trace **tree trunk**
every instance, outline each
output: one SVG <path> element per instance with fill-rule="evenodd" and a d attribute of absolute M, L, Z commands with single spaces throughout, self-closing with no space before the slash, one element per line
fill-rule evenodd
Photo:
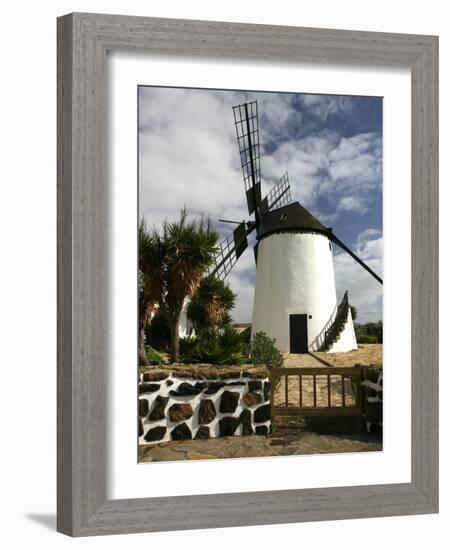
<path fill-rule="evenodd" d="M 139 331 L 138 355 L 139 359 L 139 365 L 142 365 L 149 366 L 150 364 L 146 355 L 145 346 L 145 333 L 143 328 L 140 328 Z"/>
<path fill-rule="evenodd" d="M 178 315 L 170 319 L 171 343 L 171 363 L 179 363 L 179 324 L 180 316 Z"/>

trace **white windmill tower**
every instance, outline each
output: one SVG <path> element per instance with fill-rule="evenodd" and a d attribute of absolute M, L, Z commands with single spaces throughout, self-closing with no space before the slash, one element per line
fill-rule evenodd
<path fill-rule="evenodd" d="M 297 202 L 292 202 L 287 172 L 265 197 L 261 198 L 259 131 L 257 103 L 252 102 L 233 107 L 249 215 L 254 214 L 254 221 L 233 222 L 221 220 L 230 223 L 237 223 L 237 228 L 222 242 L 211 273 L 219 278 L 224 279 L 248 245 L 247 237 L 252 231 L 256 231 L 255 257 L 257 266 L 252 326 L 252 334 L 262 331 L 276 340 L 276 346 L 281 351 L 296 353 L 323 350 L 331 352 L 346 352 L 357 348 L 347 291 L 338 305 L 336 294 L 333 260 L 332 243 L 336 244 L 349 254 L 376 279 L 382 284 L 382 280 L 333 233 L 331 228 L 325 226 Z"/>

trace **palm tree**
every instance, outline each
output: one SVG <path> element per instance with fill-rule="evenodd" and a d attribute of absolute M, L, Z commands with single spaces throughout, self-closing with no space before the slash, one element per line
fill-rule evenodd
<path fill-rule="evenodd" d="M 160 304 L 164 286 L 162 277 L 163 273 L 163 262 L 165 254 L 165 247 L 164 243 L 157 232 L 148 230 L 144 218 L 140 222 L 138 231 L 139 241 L 139 267 L 138 274 L 139 296 L 139 319 L 138 326 L 139 330 L 138 343 L 139 364 L 149 365 L 145 350 L 145 329 L 156 312 Z"/>
<path fill-rule="evenodd" d="M 222 281 L 212 276 L 208 276 L 203 278 L 197 290 L 190 301 L 187 312 L 188 316 L 193 323 L 198 332 L 205 330 L 211 330 L 216 333 L 230 319 L 228 312 L 233 309 L 236 297 L 235 293 Z"/>
<path fill-rule="evenodd" d="M 205 221 L 202 217 L 199 221 L 187 221 L 188 212 L 186 208 L 181 210 L 179 221 L 172 223 L 164 222 L 162 238 L 165 246 L 165 259 L 163 267 L 163 276 L 164 286 L 161 305 L 168 321 L 171 333 L 171 362 L 179 362 L 179 323 L 181 313 L 185 300 L 193 295 L 199 285 L 205 271 L 210 267 L 217 252 L 218 235 L 211 228 L 209 219 Z"/>

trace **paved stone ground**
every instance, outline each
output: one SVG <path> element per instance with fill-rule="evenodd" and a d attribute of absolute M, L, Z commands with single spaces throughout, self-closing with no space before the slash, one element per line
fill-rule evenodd
<path fill-rule="evenodd" d="M 343 436 L 317 433 L 304 431 L 286 433 L 280 430 L 270 436 L 237 436 L 198 441 L 194 440 L 179 442 L 168 442 L 155 445 L 140 445 L 139 450 L 139 462 L 145 463 L 149 462 L 235 458 L 273 456 L 303 455 L 333 453 L 347 453 L 377 451 L 382 450 L 382 444 L 380 439 L 366 434 L 350 435 Z"/>

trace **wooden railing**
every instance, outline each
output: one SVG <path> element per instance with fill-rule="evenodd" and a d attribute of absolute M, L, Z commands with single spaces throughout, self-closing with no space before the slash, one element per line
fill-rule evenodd
<path fill-rule="evenodd" d="M 333 324 L 336 317 L 337 309 L 339 304 L 336 304 L 332 312 L 324 326 L 321 330 L 319 334 L 315 337 L 313 341 L 311 342 L 310 349 L 315 350 L 323 350 L 325 340 L 325 336 L 327 332 Z"/>
<path fill-rule="evenodd" d="M 273 368 L 268 372 L 272 386 L 271 399 L 271 406 L 272 422 L 275 416 L 288 416 L 292 415 L 307 416 L 357 416 L 362 419 L 363 412 L 362 393 L 362 381 L 363 371 L 361 367 L 313 367 L 309 368 Z M 325 383 L 318 384 L 318 379 Z"/>

